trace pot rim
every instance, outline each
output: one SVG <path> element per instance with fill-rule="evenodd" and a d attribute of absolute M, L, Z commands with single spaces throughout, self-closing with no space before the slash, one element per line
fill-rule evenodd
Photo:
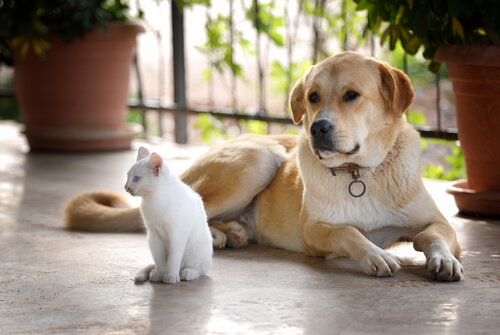
<path fill-rule="evenodd" d="M 475 66 L 496 67 L 500 67 L 500 46 L 490 45 L 466 45 L 444 44 L 438 48 L 434 57 L 434 60 L 441 63 L 454 64 L 463 64 Z"/>
<path fill-rule="evenodd" d="M 124 31 L 129 33 L 138 34 L 146 32 L 146 30 L 143 24 L 139 21 L 110 21 L 109 23 L 108 21 L 106 32 L 110 31 L 112 32 L 116 30 Z M 95 28 L 96 31 L 99 28 Z"/>

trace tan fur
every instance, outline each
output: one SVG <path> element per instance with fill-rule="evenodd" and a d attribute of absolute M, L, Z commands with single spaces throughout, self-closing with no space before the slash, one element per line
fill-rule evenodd
<path fill-rule="evenodd" d="M 453 229 L 439 211 L 424 187 L 420 174 L 420 137 L 413 127 L 408 124 L 403 114 L 413 101 L 414 94 L 407 76 L 402 72 L 374 59 L 349 51 L 330 58 L 311 68 L 295 86 L 290 101 L 294 121 L 304 123 L 300 136 L 268 136 L 246 135 L 212 148 L 183 173 L 182 179 L 203 197 L 209 219 L 234 221 L 240 214 L 247 218 L 246 227 L 250 238 L 261 243 L 314 256 L 332 257 L 347 256 L 357 262 L 366 274 L 377 276 L 391 276 L 400 269 L 400 261 L 382 249 L 403 238 L 414 241 L 414 249 L 425 252 L 429 271 L 440 280 L 461 280 L 464 271 L 458 260 L 460 249 Z M 79 224 L 72 223 L 73 216 L 68 214 L 68 227 L 103 229 L 105 215 L 110 215 L 112 220 L 119 215 L 129 225 L 137 216 L 132 210 L 117 210 L 102 215 L 88 204 L 84 209 L 74 202 L 66 212 L 85 212 Z M 345 163 L 355 163 L 362 167 L 360 175 L 367 188 L 365 194 L 359 198 L 350 197 L 347 189 L 353 177 L 347 173 L 341 173 L 334 177 L 328 169 Z M 312 139 L 311 126 L 318 120 L 326 120 L 335 126 L 330 136 L 333 149 L 317 149 Z M 351 100 L 344 98 L 349 91 L 357 92 L 360 96 Z M 210 225 L 228 233 L 230 224 L 225 226 Z M 312 91 L 319 96 L 318 101 L 308 101 Z"/>
<path fill-rule="evenodd" d="M 203 155 L 188 169 L 181 175 L 181 179 L 201 195 L 204 201 L 208 217 L 212 218 L 225 213 L 236 212 L 250 203 L 254 196 L 264 189 L 272 180 L 279 167 L 287 156 L 287 152 L 292 147 L 293 137 L 284 135 L 267 137 L 259 136 L 244 135 L 220 145 Z M 219 180 L 226 180 L 230 175 L 230 182 L 214 183 Z M 242 188 L 246 190 L 241 192 Z"/>
<path fill-rule="evenodd" d="M 117 194 L 102 192 L 94 192 L 90 193 L 84 193 L 76 196 L 69 201 L 64 209 L 66 226 L 69 229 L 87 231 L 118 232 L 130 232 L 143 230 L 142 224 L 140 218 L 140 212 L 139 208 L 131 208 L 127 200 L 123 197 Z"/>
<path fill-rule="evenodd" d="M 257 240 L 259 243 L 299 252 L 302 252 L 302 248 L 300 226 L 298 219 L 300 215 L 302 199 L 302 182 L 296 160 L 296 151 L 292 151 L 289 159 L 280 167 L 271 184 L 263 191 L 259 194 L 258 203 L 258 229 Z"/>
<path fill-rule="evenodd" d="M 237 248 L 245 246 L 248 244 L 248 235 L 244 227 L 240 223 L 236 221 L 232 221 L 224 223 L 222 222 L 213 221 L 208 224 L 214 236 L 214 247 L 221 249 L 227 247 L 233 248 Z M 217 243 L 216 238 L 224 240 L 224 243 Z M 221 234 L 216 233 L 220 232 Z"/>

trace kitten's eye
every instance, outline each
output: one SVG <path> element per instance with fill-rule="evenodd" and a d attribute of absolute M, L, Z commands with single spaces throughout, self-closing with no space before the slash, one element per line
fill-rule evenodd
<path fill-rule="evenodd" d="M 311 103 L 315 103 L 319 101 L 320 99 L 319 95 L 315 92 L 313 92 L 309 95 L 308 99 Z"/>
<path fill-rule="evenodd" d="M 343 101 L 346 102 L 352 101 L 359 97 L 360 95 L 359 93 L 349 90 L 351 91 L 347 91 L 343 97 Z"/>
<path fill-rule="evenodd" d="M 135 176 L 133 179 L 134 182 L 138 182 L 141 178 L 140 176 Z"/>

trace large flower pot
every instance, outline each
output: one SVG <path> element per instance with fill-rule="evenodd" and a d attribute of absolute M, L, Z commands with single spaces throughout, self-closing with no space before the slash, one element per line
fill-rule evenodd
<path fill-rule="evenodd" d="M 456 102 L 458 133 L 465 159 L 467 174 L 467 181 L 458 183 L 449 189 L 450 193 L 455 194 L 461 192 L 460 197 L 462 201 L 455 197 L 459 209 L 466 213 L 493 216 L 500 216 L 500 203 L 498 195 L 500 194 L 500 46 L 470 46 L 446 45 L 439 48 L 435 57 L 436 61 L 446 63 L 453 86 Z M 488 202 L 488 211 L 482 209 L 479 201 L 476 209 L 466 206 L 461 206 L 464 197 L 484 198 L 485 196 L 494 199 Z M 492 202 L 497 204 L 492 207 Z M 496 211 L 491 210 L 496 207 Z"/>
<path fill-rule="evenodd" d="M 15 64 L 15 90 L 29 145 L 34 150 L 93 151 L 125 149 L 130 147 L 131 140 L 141 131 L 141 126 L 125 124 L 131 63 L 137 34 L 144 32 L 143 26 L 135 23 L 110 23 L 105 33 L 95 30 L 69 44 L 63 43 L 62 39 L 54 36 L 50 38 L 52 47 L 46 59 L 42 59 L 30 53 L 24 61 Z"/>

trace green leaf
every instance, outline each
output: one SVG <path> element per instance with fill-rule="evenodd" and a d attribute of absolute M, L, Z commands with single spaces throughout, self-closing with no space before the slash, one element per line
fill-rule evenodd
<path fill-rule="evenodd" d="M 420 46 L 420 41 L 417 36 L 413 35 L 413 37 L 403 26 L 399 25 L 398 27 L 399 29 L 399 33 L 402 45 L 406 52 L 411 55 L 415 55 L 417 52 Z"/>
<path fill-rule="evenodd" d="M 226 138 L 229 137 L 226 131 L 224 126 L 220 120 L 207 113 L 208 114 L 198 114 L 198 121 L 195 123 L 194 128 L 200 130 L 200 134 L 203 140 L 206 144 L 210 144 L 213 138 L 218 138 L 222 136 Z"/>
<path fill-rule="evenodd" d="M 369 8 L 370 6 L 369 2 L 366 0 L 355 0 L 355 1 L 357 4 L 355 10 L 358 11 L 364 10 Z"/>
<path fill-rule="evenodd" d="M 441 64 L 433 61 L 430 61 L 432 62 L 428 65 L 428 69 L 433 73 L 437 73 L 439 71 Z"/>
<path fill-rule="evenodd" d="M 205 83 L 209 82 L 212 77 L 213 73 L 212 69 L 208 68 L 207 68 L 203 70 L 202 75 L 202 79 Z"/>
<path fill-rule="evenodd" d="M 43 23 L 37 19 L 35 19 L 34 21 L 33 19 L 32 26 L 33 32 L 38 35 L 45 35 L 49 33 L 49 28 Z"/>
<path fill-rule="evenodd" d="M 423 138 L 421 138 L 421 151 L 424 151 L 428 146 L 428 145 L 427 141 Z"/>
<path fill-rule="evenodd" d="M 377 32 L 378 31 L 377 22 L 382 20 L 381 17 L 380 13 L 379 8 L 378 6 L 375 6 L 371 8 L 368 13 L 368 21 L 370 29 L 371 29 L 375 32 Z"/>
<path fill-rule="evenodd" d="M 25 41 L 20 47 L 19 56 L 19 60 L 24 60 L 27 56 L 29 51 L 30 45 L 31 44 L 27 41 Z"/>
<path fill-rule="evenodd" d="M 408 42 L 405 48 L 407 52 L 411 55 L 415 55 L 418 51 L 420 47 L 421 44 L 419 38 L 416 36 L 412 36 Z"/>
<path fill-rule="evenodd" d="M 246 79 L 243 73 L 241 66 L 237 64 L 233 64 L 233 68 L 232 70 L 235 76 L 238 77 L 243 78 L 241 79 Z"/>
<path fill-rule="evenodd" d="M 407 112 L 407 118 L 409 122 L 415 125 L 425 125 L 427 121 L 426 120 L 425 116 L 422 113 L 418 112 Z"/>
<path fill-rule="evenodd" d="M 284 40 L 283 35 L 280 34 L 274 31 L 270 31 L 269 34 L 269 36 L 277 46 L 283 47 L 284 45 Z"/>
<path fill-rule="evenodd" d="M 394 50 L 398 39 L 398 30 L 396 26 L 391 24 L 390 35 L 390 44 L 389 46 L 390 50 Z"/>
<path fill-rule="evenodd" d="M 382 47 L 383 46 L 388 37 L 390 33 L 391 25 L 389 25 L 385 30 L 382 35 L 380 39 L 380 43 Z"/>
<path fill-rule="evenodd" d="M 268 129 L 268 125 L 267 122 L 255 120 L 240 120 L 239 123 L 240 125 L 245 127 L 248 133 L 255 134 L 261 134 L 259 135 L 267 134 Z"/>
<path fill-rule="evenodd" d="M 395 24 L 399 24 L 401 19 L 402 18 L 404 14 L 405 8 L 403 5 L 400 5 L 398 9 L 398 11 L 396 15 L 395 22 Z"/>
<path fill-rule="evenodd" d="M 465 38 L 463 28 L 460 22 L 456 17 L 452 17 L 452 26 L 453 34 L 456 36 L 460 36 L 460 37 L 463 41 Z"/>
<path fill-rule="evenodd" d="M 50 50 L 51 46 L 48 42 L 41 38 L 35 38 L 32 43 L 33 50 L 36 55 L 42 58 L 46 58 L 47 56 L 47 52 Z"/>

